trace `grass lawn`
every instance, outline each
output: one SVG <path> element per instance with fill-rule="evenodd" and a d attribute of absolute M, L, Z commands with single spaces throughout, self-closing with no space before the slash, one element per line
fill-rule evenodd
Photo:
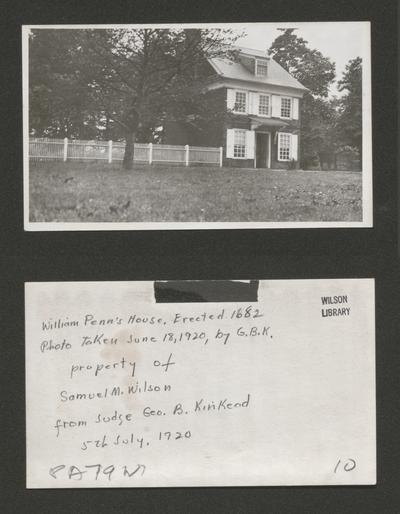
<path fill-rule="evenodd" d="M 30 167 L 30 221 L 94 222 L 99 221 L 126 222 L 189 221 L 223 222 L 274 221 L 362 221 L 361 199 L 362 183 L 362 173 L 352 172 L 318 172 L 274 171 L 230 168 L 155 166 L 137 165 L 132 172 L 122 171 L 119 165 L 109 165 L 104 163 L 58 162 L 31 162 Z"/>

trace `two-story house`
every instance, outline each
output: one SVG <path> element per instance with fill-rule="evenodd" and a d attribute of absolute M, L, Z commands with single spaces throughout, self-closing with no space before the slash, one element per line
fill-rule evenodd
<path fill-rule="evenodd" d="M 216 112 L 225 112 L 227 116 L 223 116 L 202 130 L 197 130 L 192 127 L 174 124 L 167 125 L 165 142 L 171 144 L 188 144 L 202 146 L 223 146 L 224 166 L 268 168 L 275 169 L 286 169 L 298 166 L 299 154 L 301 142 L 300 123 L 300 102 L 307 89 L 264 52 L 240 47 L 238 58 L 233 61 L 220 58 L 208 59 L 209 72 L 205 87 L 205 93 Z"/>

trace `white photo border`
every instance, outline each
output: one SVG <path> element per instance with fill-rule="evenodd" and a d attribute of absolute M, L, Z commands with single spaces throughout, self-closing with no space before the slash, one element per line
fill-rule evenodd
<path fill-rule="evenodd" d="M 248 25 L 254 26 L 261 25 L 268 25 L 269 22 L 233 23 L 137 24 L 90 24 L 22 25 L 22 71 L 23 97 L 22 101 L 23 109 L 23 184 L 24 206 L 24 231 L 97 231 L 120 230 L 184 230 L 227 229 L 261 229 L 338 228 L 373 228 L 373 180 L 372 157 L 372 114 L 371 81 L 371 22 L 367 21 L 319 22 L 283 22 L 278 25 L 283 28 L 329 23 L 364 25 L 364 45 L 367 50 L 363 56 L 362 77 L 362 160 L 363 164 L 362 175 L 362 221 L 307 221 L 231 222 L 100 222 L 30 222 L 29 217 L 29 47 L 28 37 L 30 29 L 69 29 L 152 28 L 222 28 L 238 28 Z"/>

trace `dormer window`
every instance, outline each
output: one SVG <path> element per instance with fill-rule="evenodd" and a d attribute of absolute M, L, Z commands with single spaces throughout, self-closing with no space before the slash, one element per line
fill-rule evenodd
<path fill-rule="evenodd" d="M 268 64 L 267 60 L 263 60 L 257 59 L 255 61 L 255 75 L 258 76 L 263 77 L 267 76 L 268 70 Z"/>

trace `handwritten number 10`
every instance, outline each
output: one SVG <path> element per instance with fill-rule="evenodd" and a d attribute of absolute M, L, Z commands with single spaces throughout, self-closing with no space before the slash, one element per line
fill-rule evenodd
<path fill-rule="evenodd" d="M 354 459 L 352 459 L 348 458 L 343 464 L 341 460 L 342 459 L 339 459 L 334 469 L 334 473 L 335 473 L 339 470 L 338 469 L 342 468 L 344 471 L 349 472 L 355 469 L 356 467 L 356 463 Z"/>

